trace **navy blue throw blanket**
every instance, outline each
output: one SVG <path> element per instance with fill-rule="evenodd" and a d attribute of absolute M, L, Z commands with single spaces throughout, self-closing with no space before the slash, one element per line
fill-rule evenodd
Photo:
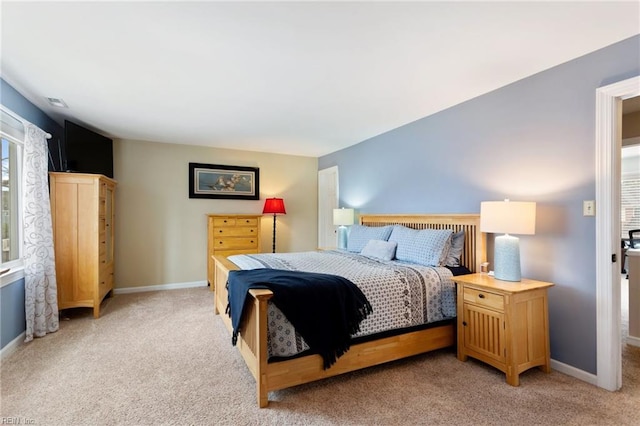
<path fill-rule="evenodd" d="M 307 343 L 311 350 L 321 355 L 324 361 L 324 369 L 328 368 L 351 347 L 351 335 L 360 331 L 360 324 L 372 311 L 372 307 L 360 289 L 350 281 L 340 276 L 307 272 L 260 268 L 262 269 L 230 271 L 228 279 L 228 301 L 227 312 L 230 316 L 233 328 L 231 344 L 236 345 L 244 304 L 247 298 L 249 289 L 270 289 L 273 293 L 271 300 L 283 313 Z"/>

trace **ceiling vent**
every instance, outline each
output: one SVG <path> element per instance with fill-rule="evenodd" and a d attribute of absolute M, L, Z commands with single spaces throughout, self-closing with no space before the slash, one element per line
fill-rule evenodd
<path fill-rule="evenodd" d="M 61 108 L 68 108 L 68 105 L 62 99 L 58 98 L 50 98 L 48 97 L 46 98 L 50 105 Z"/>

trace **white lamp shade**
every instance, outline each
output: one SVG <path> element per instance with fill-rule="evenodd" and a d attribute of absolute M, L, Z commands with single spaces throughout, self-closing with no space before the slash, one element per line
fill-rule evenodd
<path fill-rule="evenodd" d="M 487 202 L 481 202 L 481 213 L 480 228 L 482 232 L 494 233 L 517 234 L 531 235 L 535 234 L 536 203 L 532 202 L 502 201 L 491 201 Z"/>
<path fill-rule="evenodd" d="M 333 209 L 333 225 L 354 225 L 354 209 L 347 209 L 343 208 L 341 209 Z"/>

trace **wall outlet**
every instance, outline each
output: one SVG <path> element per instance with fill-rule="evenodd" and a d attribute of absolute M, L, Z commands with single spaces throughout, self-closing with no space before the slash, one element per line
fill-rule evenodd
<path fill-rule="evenodd" d="M 588 201 L 583 201 L 583 216 L 595 216 L 595 200 L 586 200 Z"/>

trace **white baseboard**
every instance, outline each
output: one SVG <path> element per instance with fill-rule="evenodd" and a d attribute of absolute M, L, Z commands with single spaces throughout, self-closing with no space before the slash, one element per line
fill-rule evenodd
<path fill-rule="evenodd" d="M 551 359 L 550 362 L 552 369 L 576 378 L 583 381 L 593 385 L 597 387 L 597 376 L 593 374 L 558 361 Z"/>
<path fill-rule="evenodd" d="M 23 332 L 10 342 L 6 345 L 0 350 L 0 359 L 4 359 L 14 352 L 24 341 L 26 337 L 26 332 L 27 331 Z"/>
<path fill-rule="evenodd" d="M 113 291 L 114 294 L 125 294 L 143 292 L 166 290 L 182 289 L 200 287 L 207 287 L 207 280 L 203 281 L 199 281 L 179 283 L 174 283 L 158 285 L 136 287 L 120 288 L 115 288 Z"/>
<path fill-rule="evenodd" d="M 629 345 L 637 347 L 640 347 L 640 338 L 632 336 L 627 336 L 626 339 L 626 343 Z"/>

